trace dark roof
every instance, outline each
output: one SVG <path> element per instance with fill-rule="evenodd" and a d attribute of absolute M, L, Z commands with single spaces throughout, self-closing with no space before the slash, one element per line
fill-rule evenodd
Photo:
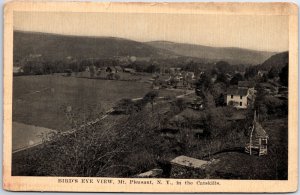
<path fill-rule="evenodd" d="M 250 100 L 255 100 L 255 95 L 249 94 L 247 98 Z"/>
<path fill-rule="evenodd" d="M 238 87 L 243 87 L 252 88 L 256 85 L 255 84 L 254 82 L 244 81 L 239 81 L 238 83 Z"/>
<path fill-rule="evenodd" d="M 228 88 L 227 91 L 228 96 L 229 95 L 233 95 L 246 96 L 248 93 L 248 89 L 233 88 Z"/>

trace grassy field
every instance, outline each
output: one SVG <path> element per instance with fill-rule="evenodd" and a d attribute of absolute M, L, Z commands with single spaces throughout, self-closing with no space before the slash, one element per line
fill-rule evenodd
<path fill-rule="evenodd" d="M 150 84 L 139 82 L 133 82 L 91 79 L 46 75 L 40 76 L 26 76 L 14 77 L 13 84 L 13 121 L 21 122 L 26 124 L 30 124 L 59 130 L 68 128 L 69 123 L 64 113 L 67 108 L 78 114 L 83 118 L 88 114 L 92 113 L 100 113 L 107 110 L 117 101 L 123 98 L 135 98 L 144 96 L 150 90 Z"/>

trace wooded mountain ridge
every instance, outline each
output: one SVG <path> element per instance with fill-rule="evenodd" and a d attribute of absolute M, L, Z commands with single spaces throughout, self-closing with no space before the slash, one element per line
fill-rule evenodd
<path fill-rule="evenodd" d="M 199 45 L 177 43 L 162 41 L 144 42 L 140 42 L 127 39 L 112 37 L 92 37 L 80 36 L 62 35 L 36 32 L 14 31 L 14 64 L 22 61 L 30 56 L 42 56 L 44 60 L 64 60 L 69 57 L 77 59 L 88 59 L 93 58 L 97 59 L 101 58 L 110 59 L 118 57 L 129 57 L 133 56 L 137 58 L 154 60 L 164 60 L 181 58 L 192 59 L 197 59 L 203 62 L 215 62 L 223 60 L 233 65 L 238 64 L 256 65 L 262 63 L 276 53 L 272 52 L 260 51 L 239 48 L 215 47 L 211 47 Z"/>

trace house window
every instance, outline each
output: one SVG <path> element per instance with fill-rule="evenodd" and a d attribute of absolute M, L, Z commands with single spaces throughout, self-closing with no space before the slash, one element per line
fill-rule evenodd
<path fill-rule="evenodd" d="M 242 99 L 242 96 L 240 96 L 240 99 Z"/>
<path fill-rule="evenodd" d="M 233 99 L 233 95 L 231 95 L 231 99 Z"/>
<path fill-rule="evenodd" d="M 240 106 L 242 106 L 242 102 L 240 102 Z"/>

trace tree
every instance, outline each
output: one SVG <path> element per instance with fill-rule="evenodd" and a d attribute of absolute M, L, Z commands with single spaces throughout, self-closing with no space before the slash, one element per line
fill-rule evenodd
<path fill-rule="evenodd" d="M 98 70 L 97 73 L 98 78 L 101 74 L 101 70 Z"/>
<path fill-rule="evenodd" d="M 135 111 L 139 111 L 137 107 L 134 102 L 130 99 L 124 98 L 126 99 L 122 99 L 118 102 L 117 103 L 115 107 L 114 106 L 115 113 L 128 114 L 130 114 L 134 112 Z"/>
<path fill-rule="evenodd" d="M 233 85 L 237 85 L 239 81 L 243 81 L 244 80 L 243 76 L 239 73 L 237 73 L 237 75 L 236 73 L 230 81 L 230 84 Z"/>
<path fill-rule="evenodd" d="M 158 93 L 159 95 L 158 91 L 151 91 L 149 92 L 144 96 L 143 100 L 146 102 L 150 102 L 151 103 L 152 111 L 153 113 L 153 105 L 156 97 L 158 97 Z"/>
<path fill-rule="evenodd" d="M 185 65 L 184 70 L 186 71 L 190 71 L 195 73 L 196 71 L 197 73 L 198 67 L 197 63 L 196 63 L 192 60 L 190 61 Z"/>
<path fill-rule="evenodd" d="M 215 98 L 215 102 L 217 107 L 220 106 L 225 106 L 226 105 L 225 100 L 225 96 L 222 92 L 217 98 L 216 100 Z"/>
<path fill-rule="evenodd" d="M 225 99 L 224 95 L 226 92 L 225 93 L 226 88 L 226 84 L 224 83 L 218 83 L 214 84 L 210 91 L 214 98 L 216 106 L 218 107 L 219 106 L 224 106 L 225 104 Z"/>
<path fill-rule="evenodd" d="M 230 72 L 231 68 L 230 64 L 228 62 L 224 61 L 220 61 L 216 63 L 216 68 L 217 68 L 219 72 L 224 73 Z"/>
<path fill-rule="evenodd" d="M 160 69 L 156 64 L 152 64 L 148 66 L 145 71 L 149 73 L 159 72 L 160 70 Z"/>
<path fill-rule="evenodd" d="M 211 71 L 211 75 L 217 75 L 218 73 L 217 69 L 215 68 L 214 67 Z"/>
<path fill-rule="evenodd" d="M 170 83 L 174 88 L 177 88 L 177 86 L 179 82 L 179 80 L 175 77 L 177 76 L 171 76 Z"/>
<path fill-rule="evenodd" d="M 223 136 L 228 132 L 226 131 L 229 127 L 228 128 L 229 123 L 227 121 L 225 114 L 227 110 L 226 107 L 221 108 L 220 106 L 219 108 L 211 109 L 207 110 L 207 121 L 206 121 L 208 129 L 210 132 L 210 133 L 211 138 L 220 137 L 218 136 Z M 220 122 L 217 122 L 218 121 Z"/>
<path fill-rule="evenodd" d="M 279 75 L 281 83 L 285 86 L 288 86 L 288 64 L 287 64 L 281 69 L 281 73 L 280 71 Z"/>
<path fill-rule="evenodd" d="M 279 73 L 277 69 L 278 68 L 272 67 L 268 73 L 268 78 L 271 79 L 272 79 L 278 76 Z"/>
<path fill-rule="evenodd" d="M 258 77 L 256 80 L 259 82 L 263 83 L 268 81 L 268 76 L 265 74 L 264 73 L 262 77 Z"/>
<path fill-rule="evenodd" d="M 118 80 L 120 79 L 120 75 L 119 74 L 115 74 L 114 77 L 117 81 Z"/>
<path fill-rule="evenodd" d="M 216 107 L 213 95 L 209 92 L 208 92 L 205 97 L 205 102 L 204 100 L 205 106 L 205 107 L 210 108 L 208 109 L 215 108 Z"/>
<path fill-rule="evenodd" d="M 255 67 L 250 67 L 246 69 L 245 74 L 246 75 L 244 75 L 246 79 L 249 79 L 255 77 L 257 75 L 257 71 Z"/>
<path fill-rule="evenodd" d="M 91 65 L 93 66 L 89 66 L 90 73 L 90 77 L 93 78 L 95 75 L 96 70 L 94 69 L 96 69 L 95 66 Z"/>
<path fill-rule="evenodd" d="M 110 73 L 106 76 L 108 80 L 113 80 L 114 78 L 114 73 Z"/>
<path fill-rule="evenodd" d="M 196 81 L 196 85 L 195 92 L 197 96 L 201 96 L 204 97 L 206 93 L 211 87 L 212 86 L 211 79 L 209 75 L 205 73 L 204 73 L 202 74 L 201 74 L 200 78 Z"/>
<path fill-rule="evenodd" d="M 217 75 L 216 83 L 217 82 L 225 83 L 227 85 L 228 82 L 227 79 L 226 75 L 223 73 L 221 73 Z"/>

